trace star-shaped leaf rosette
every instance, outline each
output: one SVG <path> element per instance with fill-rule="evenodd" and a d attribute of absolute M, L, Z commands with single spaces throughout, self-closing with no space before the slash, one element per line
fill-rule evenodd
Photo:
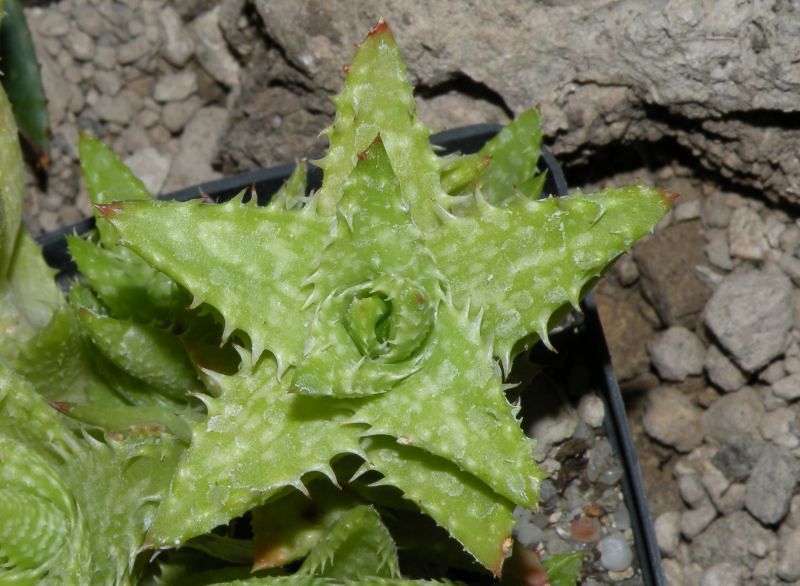
<path fill-rule="evenodd" d="M 481 564 L 498 576 L 510 548 L 514 506 L 536 507 L 542 474 L 532 458 L 532 441 L 521 432 L 516 409 L 505 397 L 503 379 L 515 355 L 539 339 L 548 345 L 547 330 L 571 307 L 577 307 L 588 286 L 641 236 L 649 232 L 669 207 L 669 198 L 658 190 L 638 185 L 594 194 L 538 199 L 545 175 L 535 175 L 542 130 L 535 110 L 522 115 L 475 155 L 439 157 L 429 144 L 430 130 L 420 122 L 402 58 L 387 24 L 381 21 L 360 44 L 336 103 L 336 121 L 325 133 L 330 143 L 326 155 L 316 163 L 324 173 L 322 188 L 307 197 L 303 165 L 270 204 L 262 208 L 238 198 L 220 205 L 203 202 L 130 201 L 98 206 L 101 217 L 118 231 L 119 242 L 194 296 L 193 306 L 209 307 L 224 320 L 224 335 L 240 345 L 241 366 L 234 375 L 204 369 L 206 419 L 191 423 L 191 441 L 146 537 L 146 546 L 173 548 L 259 506 L 269 507 L 322 473 L 339 486 L 350 481 L 333 468 L 348 453 L 364 460 L 360 473 L 396 488 L 450 534 Z"/>

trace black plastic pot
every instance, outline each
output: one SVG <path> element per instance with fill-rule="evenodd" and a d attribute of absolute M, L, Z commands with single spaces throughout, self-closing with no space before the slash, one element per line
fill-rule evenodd
<path fill-rule="evenodd" d="M 574 320 L 574 325 L 559 335 L 559 351 L 563 346 L 570 352 L 580 352 L 590 371 L 592 387 L 598 391 L 606 407 L 605 431 L 624 472 L 621 483 L 630 517 L 639 562 L 645 584 L 659 586 L 666 584 L 663 567 L 635 450 L 623 402 L 596 307 L 595 299 L 591 294 L 582 301 L 583 314 Z M 166 194 L 162 198 L 182 201 L 203 196 L 207 196 L 217 201 L 224 201 L 231 198 L 245 188 L 254 187 L 259 203 L 264 203 L 277 191 L 293 170 L 295 164 L 286 164 L 228 177 Z M 67 251 L 65 237 L 70 234 L 87 232 L 94 227 L 94 218 L 90 218 L 39 237 L 46 261 L 66 278 L 75 273 L 75 267 Z M 501 129 L 496 125 L 473 125 L 436 134 L 431 139 L 433 143 L 442 147 L 443 153 L 458 151 L 469 153 L 476 151 Z M 544 147 L 539 166 L 548 173 L 544 194 L 566 195 L 567 184 L 561 169 L 551 152 Z M 309 184 L 313 189 L 321 183 L 321 171 L 315 167 L 309 167 Z"/>

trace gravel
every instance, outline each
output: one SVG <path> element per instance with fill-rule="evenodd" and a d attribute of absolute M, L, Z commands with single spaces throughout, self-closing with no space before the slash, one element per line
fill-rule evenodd
<path fill-rule="evenodd" d="M 705 324 L 738 365 L 747 372 L 754 372 L 764 367 L 786 350 L 789 331 L 793 324 L 792 313 L 791 282 L 785 275 L 760 271 L 749 272 L 727 276 L 717 288 L 705 309 L 704 316 Z"/>
<path fill-rule="evenodd" d="M 697 336 L 685 327 L 675 326 L 667 329 L 650 348 L 651 360 L 661 378 L 665 380 L 678 382 L 682 381 L 688 376 L 701 374 L 703 370 L 705 354 L 705 348 Z"/>

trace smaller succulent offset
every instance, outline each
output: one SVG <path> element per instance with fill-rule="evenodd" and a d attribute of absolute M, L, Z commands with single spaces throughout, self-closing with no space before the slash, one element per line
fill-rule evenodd
<path fill-rule="evenodd" d="M 382 20 L 360 44 L 340 95 L 325 157 L 314 163 L 323 169 L 322 188 L 307 196 L 304 163 L 265 208 L 246 201 L 243 194 L 225 204 L 156 201 L 106 147 L 88 136 L 81 139 L 81 160 L 98 216 L 98 241 L 70 238 L 70 250 L 84 278 L 38 327 L 28 324 L 15 352 L 0 346 L 15 373 L 0 371 L 0 411 L 12 417 L 0 425 L 0 440 L 27 450 L 62 453 L 79 464 L 60 477 L 61 460 L 49 463 L 45 474 L 57 479 L 74 518 L 86 517 L 86 530 L 72 538 L 101 548 L 101 542 L 131 545 L 117 556 L 113 579 L 93 578 L 92 555 L 73 558 L 69 578 L 78 583 L 128 583 L 140 579 L 163 583 L 401 583 L 396 538 L 407 551 L 413 533 L 417 558 L 488 570 L 497 577 L 512 547 L 513 507 L 536 508 L 542 474 L 532 458 L 532 441 L 521 432 L 516 407 L 507 401 L 504 382 L 514 356 L 540 340 L 549 346 L 548 331 L 615 259 L 655 225 L 671 204 L 661 191 L 639 185 L 587 195 L 539 199 L 546 176 L 536 173 L 541 137 L 538 113 L 526 111 L 475 154 L 439 157 L 429 144 L 430 131 L 419 121 L 403 61 L 388 26 Z M 80 486 L 81 465 L 110 476 L 107 499 L 124 494 L 131 513 L 102 524 L 83 511 L 106 485 Z M 0 581 L 23 564 L 43 564 L 33 576 L 57 576 L 43 555 L 33 561 L 0 543 Z M 52 514 L 39 505 L 0 519 L 0 537 L 27 523 L 49 526 Z M 24 434 L 27 413 L 53 419 L 59 436 Z M 33 486 L 45 475 L 12 468 L 0 457 L 0 474 L 12 472 L 19 486 Z M 115 476 L 113 459 L 142 462 L 131 479 Z M 135 554 L 150 549 L 166 549 L 156 570 Z M 55 372 L 70 360 L 76 365 L 55 384 L 37 372 Z M 1 315 L 23 315 L 11 294 Z M 14 266 L 14 255 L 5 248 L 0 258 Z M 62 413 L 48 412 L 38 392 Z M 37 404 L 35 409 L 14 405 L 18 399 Z M 7 272 L 8 290 L 14 290 L 14 272 Z M 575 567 L 554 559 L 552 567 Z"/>

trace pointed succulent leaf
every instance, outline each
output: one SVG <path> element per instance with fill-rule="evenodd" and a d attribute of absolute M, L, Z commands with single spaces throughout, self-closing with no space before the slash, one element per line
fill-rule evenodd
<path fill-rule="evenodd" d="M 18 508 L 9 516 L 0 517 L 0 534 L 11 537 L 0 544 L 0 556 L 5 557 L 0 569 L 0 582 L 13 583 L 20 574 L 32 578 L 36 583 L 77 584 L 127 584 L 132 580 L 133 564 L 156 506 L 171 477 L 181 448 L 169 438 L 149 437 L 144 439 L 118 441 L 106 438 L 107 443 L 85 436 L 81 439 L 73 436 L 62 420 L 27 383 L 0 363 L 0 470 L 1 502 L 32 505 Z M 31 531 L 19 533 L 26 526 Z"/>
<path fill-rule="evenodd" d="M 327 479 L 316 479 L 307 484 L 309 494 L 305 495 L 298 491 L 294 490 L 288 494 L 254 509 L 252 513 L 252 526 L 255 544 L 255 556 L 252 561 L 254 570 L 281 566 L 296 560 L 304 558 L 319 541 L 327 530 L 345 513 L 360 503 L 355 497 L 335 486 Z"/>
<path fill-rule="evenodd" d="M 456 195 L 474 188 L 475 183 L 482 177 L 486 169 L 492 160 L 490 156 L 484 156 L 478 153 L 474 153 L 467 155 L 453 154 L 443 158 L 444 166 L 441 179 L 443 188 L 449 195 Z"/>
<path fill-rule="evenodd" d="M 330 462 L 338 453 L 360 453 L 356 427 L 340 425 L 346 413 L 329 400 L 312 398 L 288 393 L 288 381 L 277 380 L 277 366 L 271 355 L 265 355 L 252 371 L 245 366 L 237 375 L 229 377 L 211 373 L 219 388 L 219 398 L 204 398 L 209 414 L 205 422 L 193 425 L 191 445 L 180 464 L 167 498 L 159 510 L 148 538 L 150 544 L 159 547 L 173 547 L 192 537 L 200 535 L 257 506 L 291 486 L 303 491 L 302 475 L 314 471 L 331 476 Z"/>
<path fill-rule="evenodd" d="M 179 339 L 169 332 L 151 325 L 142 324 L 127 320 L 120 320 L 107 316 L 99 315 L 87 308 L 79 308 L 79 314 L 83 328 L 88 334 L 96 349 L 111 362 L 132 376 L 144 382 L 166 396 L 178 402 L 185 400 L 187 391 L 197 391 L 200 386 L 193 367 Z"/>
<path fill-rule="evenodd" d="M 434 153 L 429 143 L 430 130 L 417 118 L 413 91 L 407 79 L 406 68 L 399 49 L 387 24 L 381 20 L 360 44 L 351 66 L 346 68 L 345 89 L 333 100 L 338 110 L 333 125 L 327 132 L 330 143 L 326 156 L 316 164 L 324 170 L 323 185 L 320 190 L 318 206 L 321 212 L 330 215 L 334 214 L 345 182 L 358 161 L 358 155 L 368 148 L 376 135 L 380 134 L 396 174 L 401 179 L 402 197 L 410 207 L 413 220 L 422 227 L 431 227 L 437 224 L 433 203 L 444 203 L 447 197 L 440 184 L 441 161 Z"/>
<path fill-rule="evenodd" d="M 490 345 L 480 338 L 480 324 L 446 303 L 441 303 L 438 308 L 435 324 L 428 343 L 425 361 L 416 373 L 397 384 L 391 392 L 368 399 L 352 416 L 352 421 L 368 424 L 370 434 L 392 435 L 402 443 L 419 447 L 457 463 L 462 469 L 475 475 L 504 497 L 522 506 L 534 507 L 538 500 L 539 485 L 543 475 L 531 457 L 532 443 L 522 432 L 512 409 L 502 391 L 500 374 L 491 359 Z"/>
<path fill-rule="evenodd" d="M 608 190 L 592 195 L 579 195 L 520 203 L 503 208 L 485 206 L 474 216 L 451 218 L 429 238 L 428 243 L 449 283 L 454 299 L 483 309 L 483 331 L 488 335 L 494 334 L 494 352 L 508 368 L 515 342 L 534 333 L 547 342 L 547 332 L 553 314 L 566 305 L 577 306 L 588 284 L 594 282 L 613 260 L 631 247 L 635 240 L 648 233 L 668 209 L 671 202 L 660 190 L 635 185 L 625 188 Z"/>
<path fill-rule="evenodd" d="M 18 138 L 17 129 L 11 105 L 5 92 L 0 87 L 0 280 L 7 275 L 21 225 L 24 194 L 23 187 L 23 161 Z"/>
<path fill-rule="evenodd" d="M 151 200 L 152 196 L 141 181 L 128 169 L 109 147 L 97 139 L 86 135 L 81 135 L 78 142 L 80 163 L 92 204 L 101 205 L 121 201 Z M 112 249 L 117 242 L 118 238 L 114 231 L 100 221 L 99 214 L 95 212 L 100 240 L 105 248 Z"/>
<path fill-rule="evenodd" d="M 358 396 L 384 392 L 417 369 L 424 354 L 424 343 L 432 327 L 438 290 L 437 270 L 401 197 L 399 185 L 379 137 L 362 155 L 352 174 L 346 181 L 338 211 L 339 218 L 332 238 L 313 273 L 313 290 L 308 302 L 318 302 L 303 359 L 296 372 L 295 387 L 304 393 Z"/>
<path fill-rule="evenodd" d="M 217 559 L 240 565 L 245 565 L 252 562 L 254 554 L 254 545 L 253 540 L 241 539 L 210 533 L 193 538 L 188 541 L 185 546 L 194 550 L 202 552 Z"/>
<path fill-rule="evenodd" d="M 531 182 L 535 172 L 540 154 L 542 135 L 541 121 L 538 113 L 534 108 L 520 114 L 482 147 L 478 154 L 484 157 L 489 157 L 491 161 L 477 181 L 485 198 L 491 203 L 497 205 L 512 197 L 515 192 L 529 189 L 537 184 Z M 539 194 L 525 192 L 525 195 L 535 200 Z"/>
<path fill-rule="evenodd" d="M 191 202 L 132 202 L 104 207 L 104 219 L 115 226 L 130 248 L 187 289 L 194 297 L 196 304 L 204 302 L 216 309 L 225 320 L 225 338 L 236 330 L 246 332 L 251 341 L 253 357 L 257 359 L 265 348 L 275 354 L 282 372 L 288 365 L 297 363 L 302 355 L 309 316 L 302 309 L 309 294 L 303 284 L 308 275 L 307 269 L 322 248 L 329 231 L 330 219 L 316 217 L 309 208 L 300 212 L 258 207 L 234 200 L 220 205 Z"/>
<path fill-rule="evenodd" d="M 551 555 L 541 561 L 542 565 L 546 568 L 548 580 L 552 586 L 574 586 L 578 583 L 583 564 L 584 552 L 578 551 Z"/>
<path fill-rule="evenodd" d="M 307 161 L 304 159 L 297 161 L 294 170 L 278 191 L 273 196 L 270 200 L 268 206 L 281 209 L 297 209 L 307 202 L 306 194 L 307 184 Z"/>
<path fill-rule="evenodd" d="M 89 350 L 81 334 L 80 327 L 71 307 L 66 306 L 59 309 L 47 325 L 18 347 L 19 353 L 11 362 L 11 367 L 32 384 L 41 395 L 52 401 L 74 401 L 83 402 L 90 401 L 106 404 L 115 404 L 120 401 L 94 370 Z"/>
<path fill-rule="evenodd" d="M 21 230 L 18 235 L 6 277 L 0 277 L 0 356 L 11 360 L 19 353 L 20 345 L 46 326 L 56 311 L 65 304 L 64 297 L 53 279 L 55 272 L 47 266 L 42 257 L 40 248 L 25 230 Z"/>
<path fill-rule="evenodd" d="M 67 236 L 67 242 L 71 255 L 86 283 L 92 288 L 114 316 L 123 319 L 132 319 L 140 323 L 167 322 L 173 319 L 176 313 L 191 304 L 191 296 L 165 275 L 144 262 L 131 251 L 123 247 L 114 246 L 110 249 L 105 249 L 90 241 L 78 236 Z"/>
<path fill-rule="evenodd" d="M 384 475 L 386 483 L 397 487 L 404 492 L 404 497 L 414 502 L 439 525 L 444 528 L 479 562 L 499 577 L 505 557 L 510 551 L 514 504 L 493 492 L 489 487 L 474 476 L 461 470 L 451 462 L 418 448 L 398 444 L 394 439 L 383 436 L 377 436 L 363 440 L 370 466 Z"/>
<path fill-rule="evenodd" d="M 299 574 L 323 576 L 346 582 L 352 582 L 374 577 L 391 578 L 398 578 L 400 574 L 395 543 L 375 509 L 368 505 L 360 505 L 346 512 L 337 519 L 310 552 L 298 571 Z"/>
<path fill-rule="evenodd" d="M 130 436 L 146 436 L 166 432 L 185 442 L 190 440 L 191 434 L 190 421 L 202 421 L 203 415 L 189 408 L 178 409 L 158 406 L 137 406 L 121 404 L 105 404 L 96 402 L 80 403 L 57 402 L 53 405 L 67 416 L 89 426 L 98 427 L 105 431 Z"/>
<path fill-rule="evenodd" d="M 39 64 L 31 35 L 19 0 L 7 0 L 0 8 L 6 10 L 0 28 L 0 67 L 2 71 L 2 84 L 8 94 L 21 135 L 26 139 L 35 156 L 37 167 L 46 169 L 49 163 L 48 154 L 51 129 L 47 109 L 47 101 L 43 87 Z"/>

